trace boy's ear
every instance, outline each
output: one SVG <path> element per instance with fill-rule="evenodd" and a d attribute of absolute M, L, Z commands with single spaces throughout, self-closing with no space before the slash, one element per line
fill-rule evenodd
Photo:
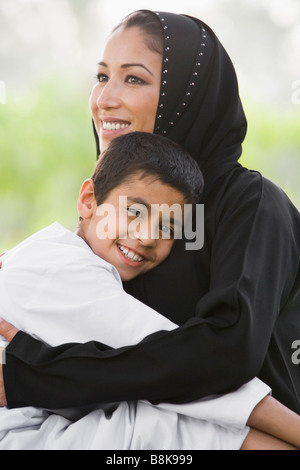
<path fill-rule="evenodd" d="M 94 182 L 90 179 L 86 179 L 82 185 L 79 195 L 77 205 L 78 212 L 80 217 L 84 219 L 88 219 L 92 217 L 95 203 L 96 203 L 94 192 Z"/>

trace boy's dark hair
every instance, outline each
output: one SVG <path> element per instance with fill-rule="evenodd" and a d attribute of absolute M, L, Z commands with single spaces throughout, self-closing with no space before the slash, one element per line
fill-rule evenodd
<path fill-rule="evenodd" d="M 138 173 L 142 173 L 141 178 L 148 176 L 154 176 L 163 183 L 168 185 L 180 191 L 184 197 L 185 203 L 194 204 L 199 203 L 203 192 L 204 183 L 202 173 L 196 161 L 184 150 L 180 146 L 169 139 L 158 135 L 142 132 L 133 132 L 113 139 L 105 151 L 103 152 L 92 176 L 96 201 L 98 206 L 104 202 L 111 190 L 123 183 L 130 180 L 132 176 Z"/>

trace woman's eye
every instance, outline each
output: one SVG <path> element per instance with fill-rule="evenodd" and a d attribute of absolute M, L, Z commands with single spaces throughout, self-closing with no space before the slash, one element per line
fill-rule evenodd
<path fill-rule="evenodd" d="M 104 73 L 100 73 L 96 75 L 96 78 L 99 83 L 102 83 L 108 81 L 108 79 L 107 75 L 104 74 Z"/>
<path fill-rule="evenodd" d="M 131 75 L 126 78 L 127 83 L 134 84 L 143 84 L 145 83 L 144 80 L 141 79 L 135 76 Z"/>

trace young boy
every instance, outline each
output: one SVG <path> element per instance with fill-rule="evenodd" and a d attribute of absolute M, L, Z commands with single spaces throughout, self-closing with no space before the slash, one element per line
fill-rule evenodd
<path fill-rule="evenodd" d="M 59 344 L 69 341 L 89 341 L 91 337 L 90 325 L 84 334 L 83 320 L 93 316 L 93 330 L 101 332 L 103 316 L 108 315 L 110 319 L 121 309 L 126 322 L 119 324 L 115 340 L 111 343 L 113 330 L 109 328 L 109 337 L 103 334 L 103 341 L 115 347 L 122 337 L 122 329 L 127 328 L 132 315 L 135 335 L 132 339 L 132 344 L 143 339 L 148 333 L 146 315 L 155 316 L 153 311 L 123 292 L 121 280 L 128 280 L 153 268 L 166 259 L 182 226 L 184 210 L 199 201 L 203 187 L 202 175 L 196 162 L 177 145 L 166 139 L 144 133 L 135 133 L 114 140 L 97 165 L 92 177 L 83 183 L 78 200 L 79 222 L 77 232 L 73 233 L 56 223 L 31 236 L 6 254 L 2 259 L 2 268 L 0 272 L 0 312 L 9 312 L 9 321 L 28 331 L 29 324 L 34 325 L 33 335 L 41 337 L 50 344 Z M 166 318 L 165 327 L 171 324 Z M 137 316 L 137 311 L 146 313 Z M 157 314 L 160 323 L 162 317 Z M 156 331 L 155 326 L 150 332 Z"/>
<path fill-rule="evenodd" d="M 184 209 L 199 202 L 203 187 L 202 175 L 196 163 L 175 144 L 161 137 L 143 133 L 133 133 L 113 140 L 97 165 L 92 178 L 83 182 L 78 201 L 79 223 L 76 235 L 56 223 L 32 236 L 4 255 L 0 272 L 0 311 L 10 323 L 51 345 L 95 340 L 102 343 L 108 354 L 113 354 L 113 348 L 134 344 L 161 329 L 170 330 L 177 327 L 170 321 L 124 292 L 121 280 L 128 280 L 156 266 L 167 257 L 182 225 Z M 270 389 L 256 378 L 235 393 L 186 405 L 154 405 L 140 401 L 135 404 L 122 403 L 98 408 L 73 424 L 62 416 L 34 408 L 0 409 L 0 449 L 179 449 L 239 449 L 248 434 L 246 423 L 254 407 L 269 393 Z M 72 405 L 72 397 L 66 405 Z"/>

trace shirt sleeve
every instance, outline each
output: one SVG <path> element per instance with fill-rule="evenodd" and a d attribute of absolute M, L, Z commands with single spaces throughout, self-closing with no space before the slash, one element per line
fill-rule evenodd
<path fill-rule="evenodd" d="M 9 407 L 31 405 L 52 408 L 87 405 L 93 403 L 141 399 L 153 402 L 185 403 L 208 395 L 224 393 L 236 389 L 257 375 L 262 367 L 274 326 L 282 304 L 286 302 L 295 280 L 298 267 L 299 250 L 296 243 L 294 210 L 288 200 L 275 185 L 262 180 L 260 188 L 252 191 L 242 185 L 224 197 L 216 215 L 216 229 L 211 248 L 211 279 L 209 292 L 199 300 L 196 313 L 181 327 L 171 331 L 162 331 L 152 334 L 136 345 L 114 349 L 94 341 L 83 344 L 66 344 L 52 348 L 20 332 L 7 348 L 4 378 Z"/>
<path fill-rule="evenodd" d="M 113 348 L 136 344 L 151 333 L 161 330 L 171 330 L 177 326 L 165 317 L 125 292 L 118 274 L 114 267 L 95 255 L 88 249 L 83 249 L 71 243 L 60 244 L 52 242 L 32 241 L 21 247 L 6 260 L 0 274 L 0 310 L 4 311 L 5 319 L 32 336 L 52 346 L 70 342 L 83 343 L 93 340 L 104 343 Z"/>

